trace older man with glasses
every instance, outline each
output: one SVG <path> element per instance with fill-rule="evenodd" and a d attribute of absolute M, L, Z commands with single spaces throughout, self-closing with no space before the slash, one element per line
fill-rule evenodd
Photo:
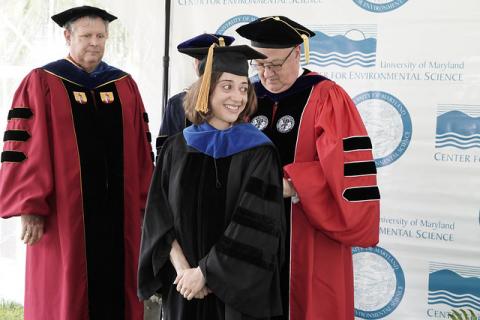
<path fill-rule="evenodd" d="M 309 59 L 309 38 L 314 36 L 314 32 L 284 16 L 269 16 L 260 18 L 237 29 L 238 34 L 252 41 L 251 45 L 269 58 L 251 61 L 251 66 L 257 70 L 260 81 L 255 84 L 258 98 L 258 112 L 251 117 L 251 122 L 271 139 L 279 150 L 284 171 L 283 192 L 290 235 L 286 237 L 286 260 L 289 264 L 284 265 L 281 274 L 284 316 L 276 319 L 309 320 L 341 320 L 354 319 L 353 287 L 352 246 L 374 246 L 379 240 L 379 192 L 376 180 L 376 169 L 372 154 L 372 145 L 356 107 L 345 91 L 334 82 L 316 73 L 300 67 L 301 46 L 303 42 L 307 64 Z"/>

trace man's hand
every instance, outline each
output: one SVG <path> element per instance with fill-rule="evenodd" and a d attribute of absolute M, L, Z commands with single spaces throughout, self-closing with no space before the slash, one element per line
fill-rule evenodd
<path fill-rule="evenodd" d="M 36 215 L 21 215 L 22 232 L 21 233 L 21 240 L 23 240 L 25 244 L 33 245 L 39 241 L 43 235 L 44 231 L 44 217 Z"/>
<path fill-rule="evenodd" d="M 184 270 L 181 274 L 178 274 L 174 282 L 177 286 L 176 289 L 182 296 L 188 300 L 190 300 L 196 296 L 203 298 L 208 291 L 208 289 L 204 290 L 206 281 L 199 267 Z M 201 289 L 203 291 L 200 293 Z"/>
<path fill-rule="evenodd" d="M 283 196 L 284 198 L 288 198 L 293 196 L 296 195 L 296 191 L 290 181 L 284 178 L 283 179 Z"/>

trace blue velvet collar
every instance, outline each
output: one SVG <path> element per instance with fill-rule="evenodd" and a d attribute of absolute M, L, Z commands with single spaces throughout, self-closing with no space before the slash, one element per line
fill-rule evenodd
<path fill-rule="evenodd" d="M 59 77 L 82 86 L 90 90 L 109 82 L 120 78 L 128 74 L 121 70 L 111 66 L 102 61 L 90 74 L 77 66 L 72 62 L 66 59 L 61 59 L 44 66 L 41 68 Z"/>
<path fill-rule="evenodd" d="M 195 149 L 216 159 L 230 156 L 235 154 L 261 145 L 272 144 L 268 137 L 255 127 L 249 123 L 245 123 L 237 124 L 226 130 L 218 130 L 206 122 L 200 125 L 191 125 L 183 130 L 183 134 L 186 141 L 187 145 Z"/>
<path fill-rule="evenodd" d="M 283 92 L 279 93 L 271 93 L 262 85 L 260 81 L 254 83 L 255 87 L 255 92 L 259 98 L 269 97 L 273 101 L 277 102 L 288 96 L 304 90 L 304 89 L 309 88 L 318 83 L 324 80 L 328 79 L 314 72 L 305 69 L 304 73 L 300 76 L 290 88 Z"/>

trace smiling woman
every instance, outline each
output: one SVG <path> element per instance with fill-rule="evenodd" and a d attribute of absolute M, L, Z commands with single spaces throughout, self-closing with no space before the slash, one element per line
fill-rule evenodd
<path fill-rule="evenodd" d="M 201 60 L 200 67 L 201 77 L 188 91 L 185 102 L 186 114 L 193 125 L 184 129 L 183 133 L 169 137 L 161 149 L 149 194 L 143 229 L 139 274 L 139 296 L 145 300 L 156 292 L 161 292 L 164 303 L 162 307 L 167 320 L 184 320 L 268 319 L 281 314 L 279 272 L 283 259 L 283 246 L 285 226 L 279 158 L 270 140 L 252 125 L 244 121 L 255 110 L 256 102 L 254 91 L 248 80 L 248 59 L 266 57 L 247 46 L 212 47 L 189 49 L 187 53 Z"/>

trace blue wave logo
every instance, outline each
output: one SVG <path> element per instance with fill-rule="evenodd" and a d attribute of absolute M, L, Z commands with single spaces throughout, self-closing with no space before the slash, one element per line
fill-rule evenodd
<path fill-rule="evenodd" d="M 480 105 L 476 111 L 469 106 L 470 108 L 465 107 L 460 110 L 447 110 L 446 112 L 442 112 L 442 107 L 439 107 L 439 114 L 437 117 L 436 140 L 436 148 L 454 147 L 460 149 L 480 148 L 480 116 L 474 116 L 475 115 L 480 113 Z M 467 113 L 469 111 L 473 112 L 473 116 Z"/>
<path fill-rule="evenodd" d="M 445 304 L 453 308 L 471 308 L 480 311 L 480 268 L 463 266 L 440 264 L 430 264 L 429 285 L 428 304 Z"/>
<path fill-rule="evenodd" d="M 353 0 L 355 4 L 364 9 L 371 12 L 378 13 L 388 12 L 394 10 L 398 8 L 407 2 L 409 0 L 382 0 L 378 1 L 378 0 L 374 1 L 362 0 Z"/>
<path fill-rule="evenodd" d="M 330 26 L 318 27 L 314 30 L 316 34 L 310 41 L 310 63 L 322 67 L 330 65 L 337 65 L 341 67 L 349 67 L 357 65 L 363 67 L 374 67 L 376 63 L 376 49 L 377 45 L 376 34 L 376 25 L 370 25 L 354 26 L 352 25 L 332 25 Z M 305 63 L 304 55 L 302 55 L 301 63 Z"/>

